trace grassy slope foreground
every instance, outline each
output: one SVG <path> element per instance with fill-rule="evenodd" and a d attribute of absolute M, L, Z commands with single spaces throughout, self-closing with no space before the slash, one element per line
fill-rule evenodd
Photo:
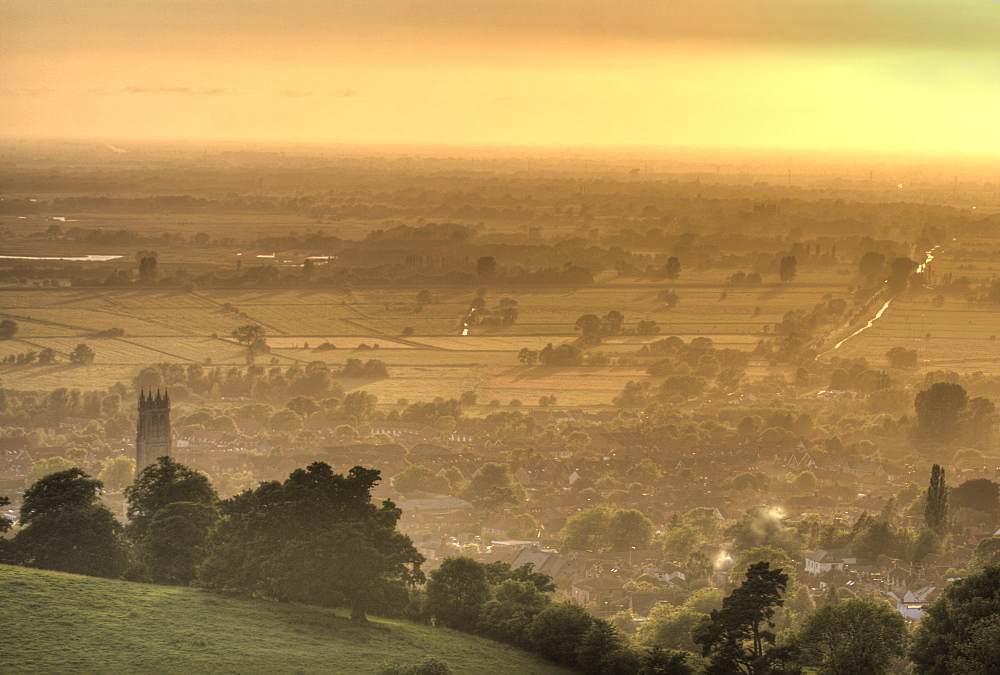
<path fill-rule="evenodd" d="M 413 663 L 430 654 L 443 659 L 458 673 L 556 673 L 562 670 L 530 654 L 498 643 L 452 631 L 389 620 L 374 620 L 364 626 L 356 626 L 341 612 L 319 608 L 227 597 L 194 589 L 124 582 L 0 565 L 0 672 L 319 672 L 355 673 L 374 672 L 385 662 Z"/>

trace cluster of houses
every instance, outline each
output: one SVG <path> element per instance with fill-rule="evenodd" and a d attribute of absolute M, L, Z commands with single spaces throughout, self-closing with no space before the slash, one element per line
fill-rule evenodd
<path fill-rule="evenodd" d="M 706 444 L 685 436 L 653 441 L 634 430 L 613 428 L 617 410 L 596 411 L 543 409 L 530 412 L 515 432 L 498 433 L 477 419 L 461 419 L 453 431 L 443 433 L 428 425 L 385 422 L 360 430 L 367 441 L 343 440 L 330 422 L 306 427 L 315 440 L 308 448 L 266 437 L 255 419 L 236 420 L 236 432 L 214 431 L 191 425 L 172 429 L 173 456 L 180 462 L 215 477 L 247 473 L 257 480 L 281 479 L 293 470 L 318 460 L 343 473 L 358 465 L 380 469 L 384 478 L 375 496 L 392 499 L 402 512 L 399 528 L 410 535 L 432 568 L 449 555 L 464 554 L 486 560 L 502 560 L 516 567 L 531 563 L 535 570 L 550 574 L 573 599 L 599 613 L 626 606 L 641 616 L 667 598 L 670 587 L 685 588 L 684 566 L 663 559 L 659 550 L 610 554 L 559 550 L 559 533 L 570 517 L 597 504 L 638 510 L 659 526 L 696 507 L 711 507 L 721 520 L 737 519 L 750 508 L 764 504 L 781 507 L 793 522 L 800 514 L 817 513 L 849 520 L 879 511 L 902 486 L 927 479 L 889 461 L 818 451 L 806 438 L 789 434 L 765 443 L 747 435 L 725 434 Z M 802 579 L 815 579 L 814 592 L 822 593 L 826 584 L 876 588 L 894 601 L 903 615 L 911 619 L 947 585 L 946 570 L 963 567 L 976 543 L 974 536 L 947 556 L 928 556 L 915 566 L 895 561 L 889 566 L 851 557 L 848 551 L 812 551 L 799 562 Z M 411 465 L 421 465 L 433 474 L 444 475 L 455 468 L 468 481 L 488 462 L 505 464 L 529 497 L 524 510 L 533 517 L 530 532 L 512 515 L 485 516 L 457 494 L 399 493 L 390 479 Z M 37 460 L 66 454 L 66 447 L 31 447 L 26 438 L 0 438 L 0 493 L 19 501 L 26 475 Z M 722 543 L 704 549 L 717 562 L 715 582 L 724 584 L 732 556 L 723 555 L 732 547 Z M 706 477 L 752 473 L 771 478 L 767 487 L 748 483 L 708 481 Z M 628 581 L 641 575 L 657 579 L 663 593 L 640 590 L 627 593 Z M 816 477 L 816 488 L 804 492 L 787 479 L 808 470 Z M 130 438 L 107 444 L 107 454 L 135 452 Z M 965 471 L 979 477 L 997 478 L 995 470 L 976 466 Z M 597 489 L 605 476 L 617 477 L 618 489 Z M 576 431 L 587 435 L 584 443 L 568 442 Z M 85 427 L 89 420 L 65 420 L 66 424 Z M 632 474 L 640 464 L 656 474 Z"/>

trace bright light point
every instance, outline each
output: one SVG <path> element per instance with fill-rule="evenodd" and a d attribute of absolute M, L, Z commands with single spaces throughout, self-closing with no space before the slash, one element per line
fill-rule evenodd
<path fill-rule="evenodd" d="M 899 183 L 901 184 L 898 184 L 898 188 L 903 188 L 903 184 Z"/>

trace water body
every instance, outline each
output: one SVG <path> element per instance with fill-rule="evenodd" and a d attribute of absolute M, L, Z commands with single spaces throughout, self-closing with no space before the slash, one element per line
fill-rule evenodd
<path fill-rule="evenodd" d="M 96 262 L 104 262 L 124 258 L 120 255 L 95 255 L 73 256 L 27 256 L 5 255 L 0 255 L 0 259 L 7 260 L 27 260 L 50 261 Z"/>
<path fill-rule="evenodd" d="M 877 320 L 879 320 L 892 303 L 892 299 L 889 299 L 881 308 L 866 324 L 837 343 L 832 349 L 835 350 L 842 346 L 845 342 L 854 337 L 871 328 Z M 916 268 L 915 273 L 919 274 L 924 272 L 930 262 L 934 259 L 934 254 L 940 246 L 936 246 L 926 252 L 924 261 Z"/>

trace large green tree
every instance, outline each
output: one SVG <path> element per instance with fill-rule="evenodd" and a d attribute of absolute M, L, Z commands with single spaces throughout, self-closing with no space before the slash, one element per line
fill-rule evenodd
<path fill-rule="evenodd" d="M 431 572 L 426 587 L 426 608 L 429 615 L 442 625 L 457 629 L 469 630 L 476 625 L 482 607 L 492 598 L 486 572 L 483 565 L 468 557 L 451 557 L 444 560 L 439 568 Z"/>
<path fill-rule="evenodd" d="M 610 548 L 615 551 L 644 550 L 650 547 L 655 528 L 651 520 L 641 512 L 635 509 L 619 509 L 612 514 L 608 524 L 608 534 Z"/>
<path fill-rule="evenodd" d="M 12 542 L 13 554 L 16 560 L 28 566 L 81 574 L 114 578 L 120 576 L 125 568 L 126 559 L 120 535 L 121 527 L 109 509 L 100 502 L 102 484 L 76 467 L 42 477 L 25 492 L 19 519 L 22 527 Z"/>
<path fill-rule="evenodd" d="M 784 604 L 783 597 L 789 578 L 781 569 L 770 569 L 769 563 L 761 562 L 750 566 L 741 585 L 723 600 L 723 609 L 715 610 L 692 631 L 694 641 L 703 647 L 703 655 L 710 657 L 712 673 L 745 673 L 756 675 L 770 672 L 776 656 L 773 646 L 776 641 L 772 621 L 776 608 Z"/>
<path fill-rule="evenodd" d="M 186 585 L 195 579 L 197 566 L 202 562 L 209 537 L 218 519 L 218 511 L 214 505 L 182 501 L 170 503 L 156 512 L 151 519 L 145 534 L 136 545 L 137 566 L 141 575 L 155 582 Z"/>
<path fill-rule="evenodd" d="M 553 605 L 545 609 L 534 618 L 527 631 L 526 638 L 532 649 L 558 663 L 571 667 L 577 665 L 577 653 L 595 621 L 581 606 L 567 602 Z"/>
<path fill-rule="evenodd" d="M 692 636 L 692 629 L 707 617 L 706 613 L 683 607 L 667 604 L 662 604 L 653 608 L 650 612 L 647 620 L 640 627 L 637 640 L 641 644 L 649 646 L 658 646 L 662 648 L 695 652 L 699 649 Z"/>
<path fill-rule="evenodd" d="M 1000 537 L 996 536 L 990 536 L 980 540 L 975 549 L 969 564 L 969 569 L 975 571 L 981 571 L 989 566 L 1000 565 Z"/>
<path fill-rule="evenodd" d="M 525 634 L 535 616 L 550 604 L 550 597 L 535 584 L 528 581 L 519 581 L 512 579 L 506 579 L 494 586 L 493 599 L 485 603 L 480 610 L 476 629 L 478 633 L 496 640 L 522 646 L 527 646 Z"/>
<path fill-rule="evenodd" d="M 975 623 L 968 636 L 956 647 L 955 654 L 951 660 L 953 672 L 965 675 L 995 675 L 1000 672 L 1000 614 Z"/>
<path fill-rule="evenodd" d="M 902 616 L 885 602 L 860 599 L 851 599 L 842 603 L 825 605 L 807 618 L 798 638 L 804 652 L 817 662 L 823 675 L 853 675 L 859 673 L 874 675 L 889 672 L 894 659 L 904 657 L 908 634 L 906 623 Z"/>
<path fill-rule="evenodd" d="M 1000 566 L 990 566 L 947 587 L 940 598 L 926 608 L 923 617 L 916 627 L 909 656 L 913 664 L 913 672 L 919 675 L 950 675 L 954 673 L 981 673 L 996 672 L 985 667 L 991 658 L 989 650 L 983 650 L 983 640 L 996 636 L 996 628 L 984 622 L 995 622 L 1000 613 Z M 996 657 L 995 646 L 991 657 Z"/>
<path fill-rule="evenodd" d="M 152 518 L 162 509 L 175 502 L 189 502 L 205 505 L 214 505 L 217 501 L 217 494 L 206 476 L 183 465 L 168 457 L 160 457 L 157 462 L 143 469 L 136 478 L 133 484 L 125 489 L 124 493 L 128 503 L 127 514 L 129 521 L 127 528 L 128 535 L 136 540 L 145 536 Z"/>
<path fill-rule="evenodd" d="M 424 580 L 420 567 L 423 560 L 410 539 L 395 529 L 401 513 L 389 500 L 374 504 L 370 494 L 380 477 L 379 471 L 356 466 L 346 475 L 335 474 L 329 465 L 319 462 L 293 472 L 283 483 L 269 481 L 220 503 L 221 519 L 209 544 L 209 554 L 200 569 L 200 579 L 209 587 L 234 590 L 238 592 L 312 604 L 349 607 L 354 620 L 365 621 L 367 611 L 391 611 L 407 603 L 406 588 Z"/>

